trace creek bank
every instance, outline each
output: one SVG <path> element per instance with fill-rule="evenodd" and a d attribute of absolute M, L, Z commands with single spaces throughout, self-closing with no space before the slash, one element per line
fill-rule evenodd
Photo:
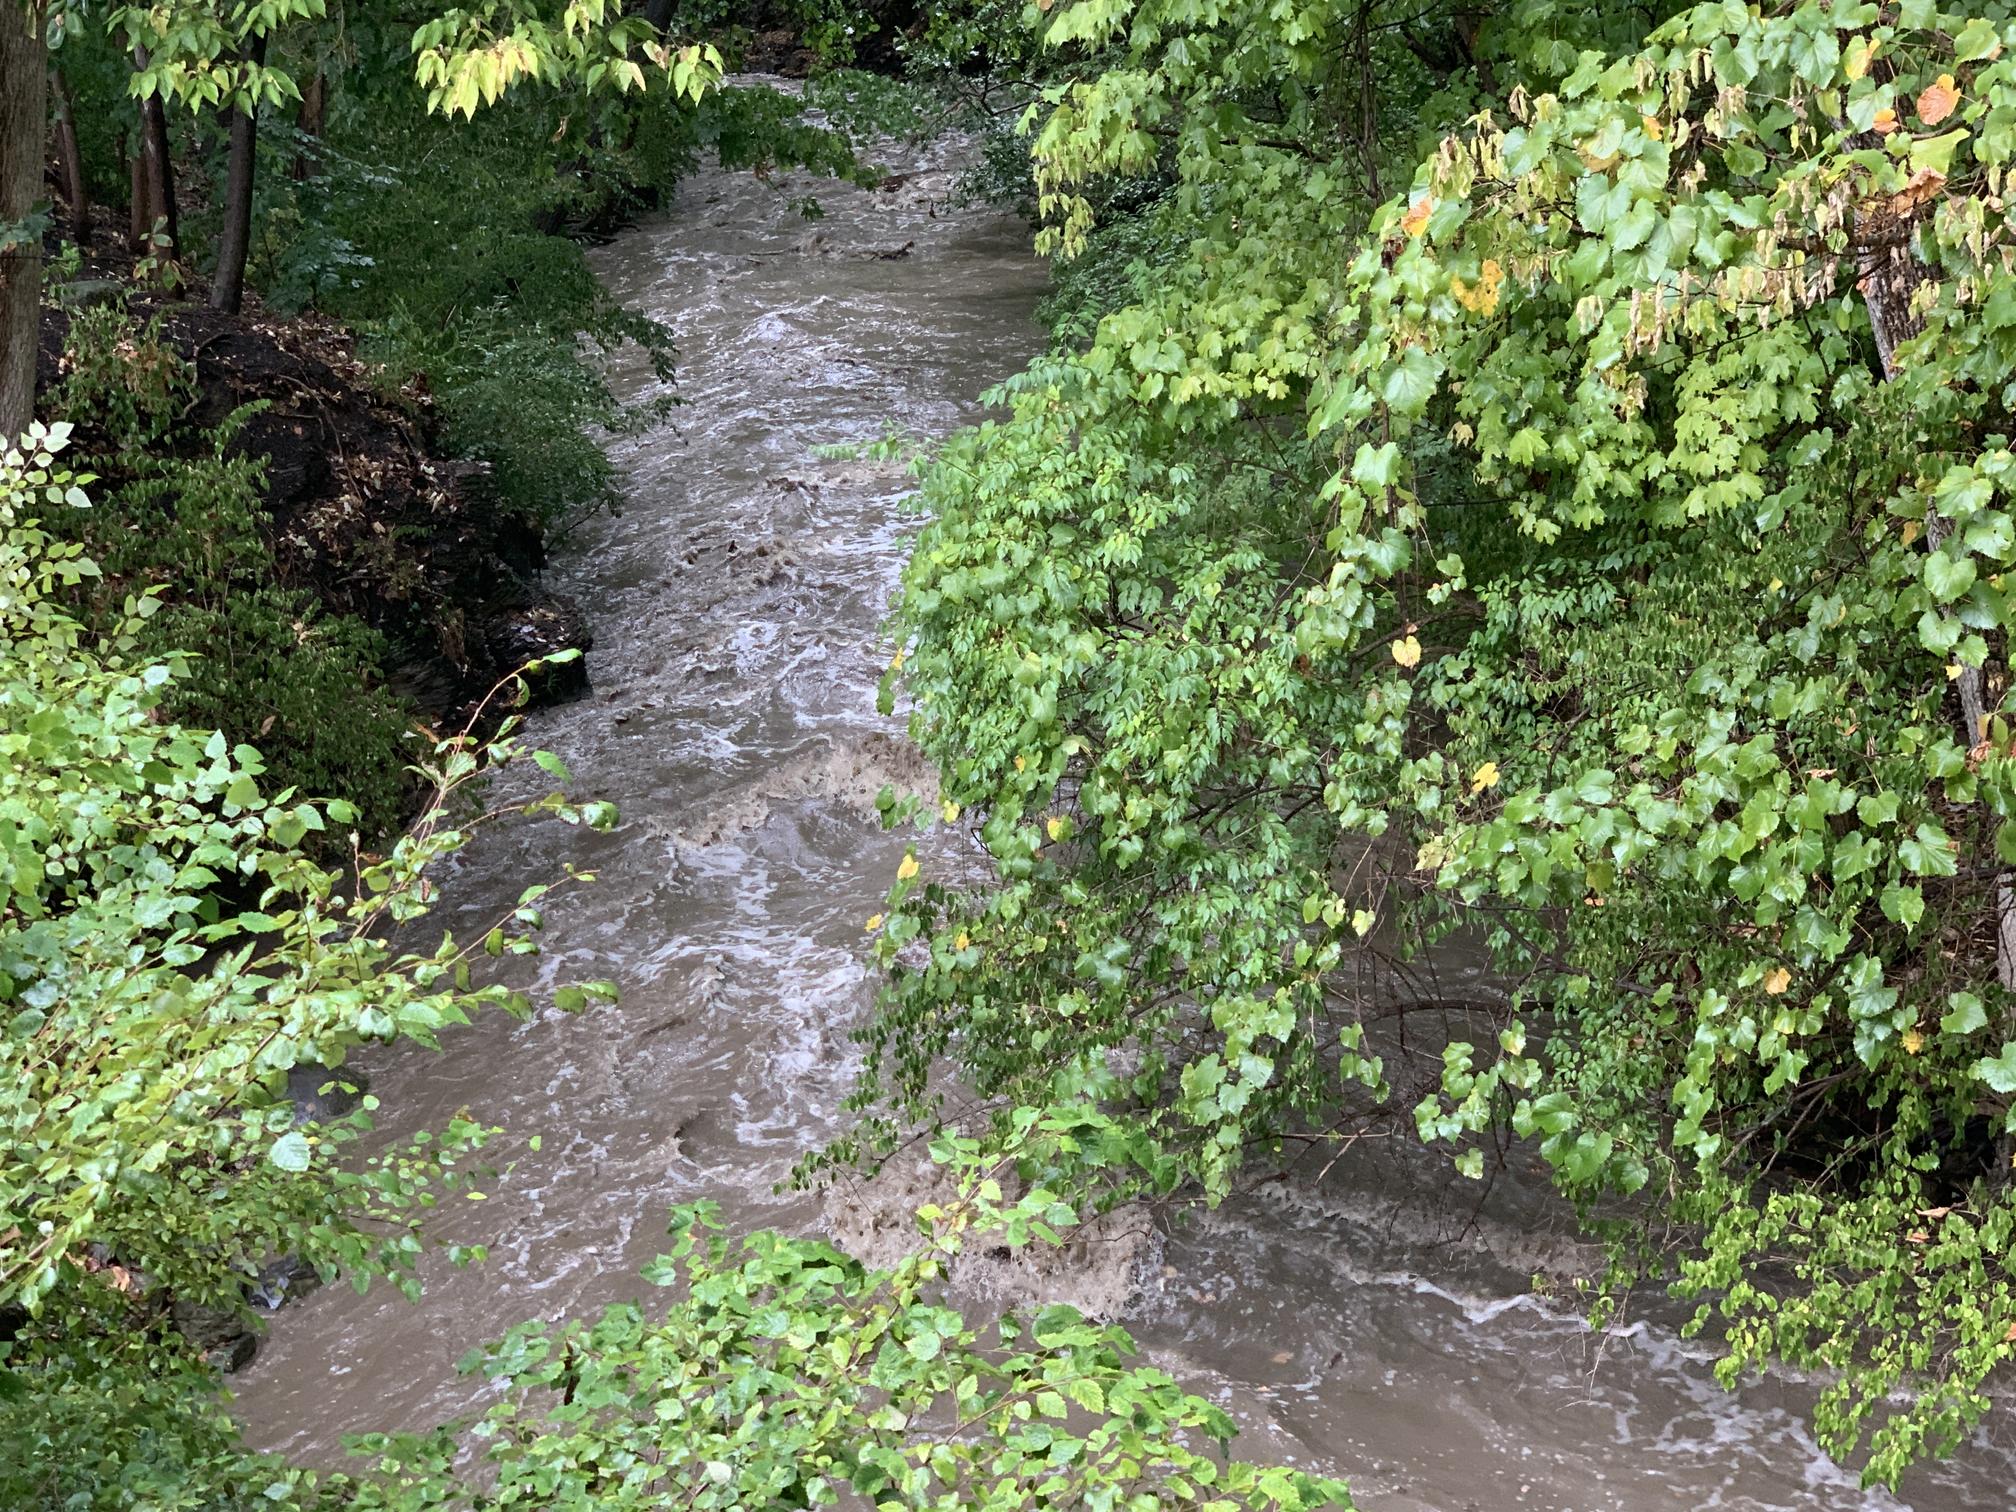
<path fill-rule="evenodd" d="M 92 251 L 43 309 L 39 329 L 38 394 L 46 400 L 76 366 L 75 328 L 83 311 L 118 304 L 141 329 L 158 318 L 161 344 L 185 366 L 192 394 L 150 453 L 194 458 L 211 446 L 213 429 L 245 405 L 261 406 L 241 421 L 227 447 L 229 454 L 264 461 L 262 535 L 270 548 L 274 585 L 307 592 L 327 613 L 359 621 L 386 637 L 392 652 L 382 673 L 433 721 L 459 727 L 487 691 L 525 661 L 592 645 L 591 626 L 578 603 L 541 585 L 545 549 L 536 524 L 496 505 L 486 492 L 484 466 L 445 457 L 431 397 L 417 381 L 390 391 L 386 375 L 358 360 L 350 331 L 327 317 L 272 315 L 249 293 L 241 316 L 208 309 L 200 282 L 166 290 L 143 273 L 111 216 L 100 214 Z M 75 414 L 75 454 L 92 457 L 102 491 L 132 481 L 117 471 L 118 444 L 103 415 Z M 535 691 L 543 700 L 570 697 L 586 689 L 586 673 L 579 662 L 550 669 Z M 180 585 L 172 578 L 161 585 L 172 598 Z"/>

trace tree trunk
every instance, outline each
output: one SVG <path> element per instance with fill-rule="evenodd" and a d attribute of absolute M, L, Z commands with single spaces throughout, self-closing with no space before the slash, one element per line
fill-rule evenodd
<path fill-rule="evenodd" d="M 152 221 L 149 212 L 149 188 L 145 164 L 144 149 L 136 145 L 130 158 L 129 247 L 136 254 L 143 252 Z M 122 130 L 120 141 L 121 157 L 126 154 L 126 136 Z"/>
<path fill-rule="evenodd" d="M 165 108 L 161 96 L 157 94 L 140 103 L 140 132 L 141 156 L 146 187 L 146 208 L 144 214 L 146 234 L 151 235 L 156 223 L 164 223 L 171 253 L 180 257 L 179 224 Z M 147 49 L 136 44 L 133 61 L 143 71 L 149 63 Z"/>
<path fill-rule="evenodd" d="M 40 6 L 30 9 L 18 0 L 0 0 L 0 447 L 25 431 L 32 416 L 36 371 L 41 270 L 41 236 L 28 231 L 26 223 L 42 189 L 46 132 L 46 59 Z"/>
<path fill-rule="evenodd" d="M 49 84 L 56 131 L 57 147 L 63 170 L 66 196 L 69 203 L 72 238 L 80 248 L 88 246 L 91 238 L 91 205 L 69 91 L 60 67 L 52 67 L 49 74 Z"/>
<path fill-rule="evenodd" d="M 303 93 L 297 115 L 296 127 L 302 138 L 319 141 L 323 133 L 326 110 L 326 81 L 324 73 L 318 67 Z M 297 150 L 291 169 L 291 177 L 297 182 L 310 177 L 313 165 L 308 152 Z"/>
<path fill-rule="evenodd" d="M 669 30 L 674 13 L 674 0 L 646 0 L 643 12 L 644 18 L 661 36 Z"/>
<path fill-rule="evenodd" d="M 241 311 L 245 268 L 248 256 L 256 162 L 257 130 L 256 103 L 248 102 L 230 115 L 229 146 L 217 267 L 211 285 L 210 308 L 234 314 Z M 267 41 L 263 34 L 253 37 L 248 56 L 253 65 L 263 64 Z"/>

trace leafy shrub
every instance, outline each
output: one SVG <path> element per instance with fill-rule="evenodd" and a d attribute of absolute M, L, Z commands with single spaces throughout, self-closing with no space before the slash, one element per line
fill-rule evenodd
<path fill-rule="evenodd" d="M 1127 1136 L 1085 1152 L 1074 1193 L 1224 1192 L 1251 1153 L 1407 1120 L 1477 1180 L 1523 1138 L 1611 1251 L 1599 1317 L 1642 1281 L 1673 1285 L 1724 1350 L 1723 1379 L 1778 1361 L 1825 1373 L 1814 1416 L 1821 1442 L 1877 1483 L 1962 1440 L 2016 1354 L 2016 748 L 2010 665 L 2016 506 L 2016 251 L 2001 196 L 2016 155 L 2016 27 L 1960 6 L 1501 7 L 1474 31 L 1446 11 L 1192 12 L 1094 3 L 1025 12 L 1058 60 L 1031 123 L 1043 247 L 1103 265 L 1068 274 L 1053 315 L 1073 338 L 994 395 L 1005 413 L 942 448 L 897 616 L 897 673 L 951 818 L 969 813 L 995 864 L 978 888 L 904 869 L 877 930 L 891 985 L 868 1040 L 865 1141 L 935 1115 L 946 1054 L 990 1107 L 1124 1108 Z M 1489 949 L 1505 993 L 1453 1006 L 1407 966 L 1459 930 Z M 1114 225 L 1115 183 L 1164 186 L 1167 220 Z M 1457 1032 L 1402 1034 L 1417 1013 Z M 1397 1061 L 1427 1093 L 1399 1098 Z"/>
<path fill-rule="evenodd" d="M 165 711 L 176 720 L 223 731 L 233 743 L 258 742 L 275 781 L 309 794 L 346 797 L 369 835 L 385 834 L 403 820 L 413 795 L 408 735 L 414 717 L 410 704 L 384 684 L 388 652 L 381 636 L 357 619 L 324 614 L 308 592 L 280 586 L 265 529 L 263 461 L 232 453 L 232 441 L 252 408 L 238 411 L 197 441 L 204 449 L 182 456 L 164 449 L 194 393 L 192 373 L 163 336 L 160 315 L 142 322 L 114 304 L 77 314 L 52 407 L 87 419 L 111 449 L 94 465 L 121 480 L 90 510 L 64 510 L 52 517 L 67 534 L 88 542 L 109 586 L 85 597 L 94 625 L 115 623 L 126 595 L 149 584 L 161 589 L 160 612 L 133 630 L 138 655 L 201 648 L 165 696 Z"/>
<path fill-rule="evenodd" d="M 167 719 L 163 701 L 188 668 L 184 653 L 147 654 L 160 598 L 133 592 L 96 639 L 63 610 L 63 595 L 101 579 L 97 564 L 38 526 L 30 511 L 80 503 L 77 480 L 54 466 L 68 428 L 51 428 L 0 454 L 0 812 L 0 1177 L 0 1487 L 9 1505 L 236 1506 L 230 1482 L 243 1466 L 191 1347 L 167 1324 L 169 1301 L 242 1314 L 248 1280 L 272 1257 L 291 1254 L 326 1276 L 390 1279 L 410 1290 L 424 1212 L 461 1184 L 490 1131 L 463 1117 L 443 1131 L 360 1158 L 351 1147 L 371 1128 L 371 1098 L 346 1117 L 298 1128 L 285 1089 L 290 1069 L 339 1066 L 358 1043 L 404 1038 L 424 1043 L 483 1008 L 528 1009 L 519 994 L 470 980 L 482 948 L 397 952 L 386 937 L 425 912 L 429 870 L 468 837 L 454 819 L 481 754 L 462 737 L 437 745 L 425 770 L 433 801 L 387 854 L 358 856 L 348 876 L 324 871 L 302 849 L 309 837 L 357 817 L 340 801 L 318 807 L 271 788 L 256 750 Z M 607 805 L 574 808 L 556 797 L 508 807 L 606 827 Z M 496 933 L 491 953 L 536 949 L 528 934 Z M 547 887 L 533 886 L 511 928 L 522 931 Z M 565 990 L 563 1001 L 611 995 L 606 983 Z M 509 720 L 490 760 L 514 757 Z"/>
<path fill-rule="evenodd" d="M 1341 1482 L 1219 1459 L 1209 1449 L 1232 1436 L 1230 1417 L 1156 1370 L 1134 1365 L 1127 1335 L 1056 1305 L 980 1327 L 947 1303 L 934 1285 L 963 1231 L 975 1236 L 1055 1206 L 1039 1192 L 1017 1212 L 932 1211 L 928 1224 L 937 1240 L 889 1271 L 873 1271 L 823 1242 L 760 1232 L 730 1242 L 706 1205 L 674 1210 L 672 1249 L 645 1267 L 646 1280 L 677 1291 L 660 1318 L 628 1303 L 563 1327 L 524 1324 L 463 1363 L 509 1391 L 479 1425 L 486 1489 L 469 1487 L 457 1434 L 367 1436 L 357 1446 L 374 1457 L 377 1477 L 359 1500 L 371 1512 L 487 1511 L 525 1504 L 589 1509 L 822 1507 L 848 1497 L 883 1507 L 971 1507 L 1003 1512 L 1052 1507 L 1271 1509 L 1281 1512 L 1352 1505 Z"/>

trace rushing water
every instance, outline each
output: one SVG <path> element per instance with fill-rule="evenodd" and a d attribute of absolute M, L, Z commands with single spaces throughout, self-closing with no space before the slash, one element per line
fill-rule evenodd
<path fill-rule="evenodd" d="M 335 1460 L 340 1434 L 441 1422 L 479 1400 L 452 1362 L 517 1319 L 566 1315 L 634 1292 L 670 1202 L 710 1196 L 740 1225 L 816 1226 L 819 1201 L 772 1190 L 801 1152 L 836 1133 L 854 1062 L 846 1034 L 870 1001 L 862 924 L 887 889 L 903 840 L 882 834 L 871 805 L 882 783 L 925 781 L 896 724 L 874 715 L 872 689 L 889 653 L 877 634 L 904 550 L 903 473 L 887 464 L 819 460 L 815 447 L 877 439 L 888 425 L 933 436 L 974 417 L 978 392 L 1032 356 L 1040 337 L 1029 316 L 1045 281 L 1020 223 L 982 211 L 947 212 L 950 158 L 911 153 L 903 180 L 882 192 L 710 173 L 691 179 L 669 210 L 596 255 L 612 293 L 666 321 L 678 335 L 682 405 L 669 426 L 618 444 L 629 506 L 582 533 L 555 576 L 586 603 L 598 630 L 590 698 L 534 717 L 531 736 L 571 764 L 583 795 L 617 800 L 625 822 L 606 838 L 532 823 L 486 834 L 446 878 L 446 923 L 481 929 L 567 861 L 597 871 L 598 882 L 552 901 L 539 981 L 615 977 L 621 1008 L 478 1023 L 436 1055 L 400 1047 L 367 1063 L 397 1129 L 435 1126 L 461 1106 L 508 1128 L 497 1181 L 440 1218 L 440 1236 L 490 1246 L 484 1266 L 428 1265 L 425 1301 L 331 1287 L 285 1309 L 239 1392 L 254 1441 L 310 1460 Z M 1347 1152 L 1328 1179 L 1273 1183 L 1165 1236 L 1141 1265 L 1127 1320 L 1159 1362 L 1232 1408 L 1248 1429 L 1241 1452 L 1345 1472 L 1366 1509 L 2005 1509 L 2016 1433 L 1997 1420 L 1955 1459 L 1908 1482 L 1901 1498 L 1865 1493 L 1818 1452 L 1803 1425 L 1810 1389 L 1766 1381 L 1729 1396 L 1714 1386 L 1704 1356 L 1651 1322 L 1600 1337 L 1530 1293 L 1529 1280 L 1577 1258 L 1536 1185 L 1507 1184 L 1476 1214 L 1471 1187 L 1394 1143 Z M 807 222 L 792 203 L 811 190 L 827 214 Z M 653 382 L 640 368 L 617 375 L 632 394 Z"/>

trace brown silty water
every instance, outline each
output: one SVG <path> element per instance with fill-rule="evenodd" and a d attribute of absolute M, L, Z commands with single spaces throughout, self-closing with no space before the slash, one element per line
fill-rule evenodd
<path fill-rule="evenodd" d="M 886 1242 L 902 1192 L 820 1199 L 774 1189 L 802 1153 L 841 1132 L 855 1058 L 847 1036 L 872 1001 L 862 922 L 879 906 L 906 841 L 881 831 L 872 802 L 883 783 L 929 785 L 897 722 L 876 716 L 872 689 L 890 654 L 879 632 L 912 527 L 899 465 L 819 459 L 815 447 L 876 440 L 890 424 L 929 437 L 976 418 L 977 396 L 1039 350 L 1032 309 L 1047 281 L 1021 222 L 987 211 L 947 209 L 960 149 L 893 152 L 906 176 L 887 192 L 711 172 L 691 178 L 668 211 L 595 254 L 612 294 L 666 321 L 678 336 L 682 405 L 668 426 L 617 442 L 626 510 L 586 527 L 555 574 L 596 621 L 592 696 L 532 718 L 531 739 L 569 762 L 583 795 L 616 800 L 625 819 L 608 837 L 530 823 L 485 834 L 444 877 L 443 922 L 463 931 L 488 922 L 569 861 L 600 876 L 550 907 L 539 984 L 610 976 L 624 994 L 617 1009 L 484 1021 L 447 1039 L 442 1054 L 395 1047 L 365 1060 L 392 1132 L 436 1126 L 461 1107 L 508 1129 L 484 1202 L 457 1201 L 435 1224 L 439 1238 L 489 1246 L 482 1266 L 424 1265 L 425 1300 L 330 1287 L 285 1308 L 237 1390 L 253 1441 L 310 1461 L 338 1463 L 341 1434 L 438 1423 L 480 1405 L 482 1388 L 453 1372 L 456 1358 L 518 1319 L 567 1316 L 643 1290 L 634 1272 L 658 1248 L 669 1203 L 712 1197 L 737 1226 L 828 1227 L 871 1250 Z M 1475 1187 L 1394 1139 L 1347 1151 L 1324 1179 L 1275 1180 L 1207 1215 L 1112 1233 L 1098 1262 L 1049 1266 L 1031 1283 L 1121 1314 L 1155 1360 L 1233 1411 L 1245 1427 L 1238 1452 L 1348 1474 L 1365 1509 L 2006 1509 L 2016 1477 L 2016 1435 L 2000 1413 L 1954 1460 L 1914 1475 L 1899 1496 L 1865 1492 L 1818 1451 L 1803 1423 L 1811 1386 L 1770 1380 L 1724 1394 L 1700 1349 L 1651 1321 L 1597 1335 L 1530 1283 L 1586 1261 L 1538 1183 L 1500 1182 L 1478 1212 Z M 616 375 L 634 397 L 656 381 L 638 365 Z M 826 212 L 808 223 L 792 203 L 809 192 Z"/>

